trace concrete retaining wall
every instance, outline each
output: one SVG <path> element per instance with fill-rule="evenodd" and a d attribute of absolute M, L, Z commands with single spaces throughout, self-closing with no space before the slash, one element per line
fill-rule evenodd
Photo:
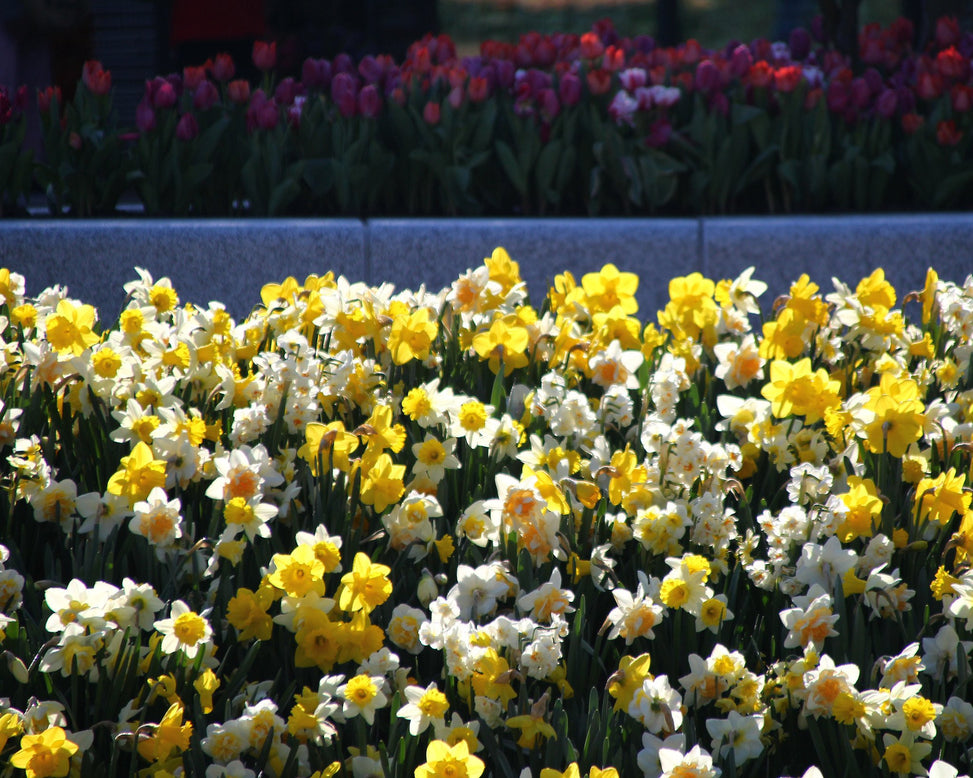
<path fill-rule="evenodd" d="M 135 279 L 134 266 L 147 268 L 155 277 L 170 276 L 182 300 L 204 305 L 211 300 L 222 301 L 235 316 L 243 317 L 258 300 L 263 283 L 332 270 L 353 280 L 439 290 L 467 268 L 476 267 L 501 244 L 518 263 L 535 302 L 539 302 L 555 274 L 569 269 L 577 279 L 609 262 L 640 275 L 640 316 L 647 320 L 666 304 L 668 279 L 696 271 L 714 279 L 734 277 L 751 264 L 756 267 L 755 276 L 771 285 L 763 309 L 804 271 L 827 292 L 833 275 L 851 285 L 881 265 L 901 295 L 921 287 L 927 266 L 936 268 L 941 277 L 962 282 L 973 270 L 973 214 L 910 215 L 672 219 L 573 219 L 471 220 L 414 219 L 156 220 L 129 218 L 110 220 L 0 220 L 0 266 L 25 275 L 28 294 L 35 295 L 51 284 L 67 285 L 71 295 L 97 306 L 104 321 L 112 320 L 123 305 L 123 283 Z"/>

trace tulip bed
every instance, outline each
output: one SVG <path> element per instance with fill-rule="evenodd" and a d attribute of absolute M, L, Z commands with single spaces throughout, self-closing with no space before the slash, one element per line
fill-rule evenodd
<path fill-rule="evenodd" d="M 135 191 L 149 215 L 524 215 L 579 214 L 602 215 L 966 208 L 973 206 L 973 34 L 961 33 L 954 19 L 942 18 L 927 49 L 914 51 L 912 23 L 900 19 L 886 29 L 870 24 L 860 34 L 857 63 L 799 28 L 786 43 L 760 40 L 708 52 L 693 40 L 674 48 L 659 47 L 648 37 L 623 38 L 607 21 L 586 34 L 525 35 L 516 45 L 486 41 L 479 56 L 459 58 L 447 36 L 416 41 L 401 64 L 386 56 L 305 61 L 300 78 L 277 78 L 275 45 L 257 42 L 252 60 L 264 74 L 259 84 L 236 78 L 236 65 L 226 54 L 176 74 L 149 80 L 135 116 L 116 117 L 111 108 L 111 74 L 97 62 L 86 63 L 75 99 L 65 105 L 58 89 L 47 88 L 37 98 L 45 130 L 43 163 L 22 151 L 28 94 L 0 92 L 0 200 L 7 213 L 18 211 L 31 187 L 45 192 L 53 215 L 113 214 L 122 192 Z"/>
<path fill-rule="evenodd" d="M 670 281 L 670 301 L 651 324 L 637 318 L 637 276 L 608 265 L 577 280 L 564 272 L 535 308 L 527 298 L 516 261 L 501 249 L 440 291 L 370 287 L 328 274 L 267 284 L 247 320 L 235 322 L 217 302 L 201 308 L 182 301 L 169 281 L 140 271 L 118 322 L 99 322 L 97 311 L 56 286 L 28 299 L 23 276 L 0 269 L 0 450 L 5 462 L 0 493 L 0 773 L 17 776 L 373 776 L 435 778 L 598 776 L 954 776 L 970 769 L 973 728 L 970 681 L 973 622 L 971 467 L 973 277 L 958 286 L 928 271 L 924 289 L 901 296 L 878 270 L 852 287 L 836 279 L 829 294 L 803 275 L 772 308 L 751 271 L 715 282 L 696 273 Z"/>

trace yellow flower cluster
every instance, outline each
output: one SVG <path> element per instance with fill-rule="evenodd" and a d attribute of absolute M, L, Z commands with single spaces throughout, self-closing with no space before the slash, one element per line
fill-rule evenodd
<path fill-rule="evenodd" d="M 853 288 L 835 279 L 830 294 L 803 275 L 761 320 L 763 284 L 747 269 L 735 279 L 675 278 L 654 323 L 638 319 L 638 277 L 610 265 L 584 275 L 559 274 L 544 300 L 532 306 L 516 262 L 501 248 L 440 291 L 371 287 L 329 274 L 268 284 L 251 314 L 238 323 L 218 304 L 184 305 L 170 282 L 139 270 L 117 323 L 100 322 L 96 310 L 55 287 L 29 299 L 20 275 L 0 269 L 0 589 L 0 765 L 33 778 L 88 775 L 107 766 L 110 775 L 309 778 L 390 774 L 420 778 L 777 775 L 956 775 L 971 768 L 973 708 L 968 699 L 973 643 L 973 508 L 973 280 L 954 285 L 929 272 L 923 289 L 901 298 L 878 269 Z"/>

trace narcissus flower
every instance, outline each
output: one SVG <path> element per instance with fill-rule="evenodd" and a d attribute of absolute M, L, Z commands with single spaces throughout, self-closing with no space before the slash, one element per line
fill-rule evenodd
<path fill-rule="evenodd" d="M 347 611 L 363 610 L 368 613 L 387 600 L 392 591 L 392 584 L 387 576 L 391 571 L 388 566 L 373 563 L 365 553 L 358 552 L 355 557 L 352 571 L 341 578 L 342 588 L 337 596 L 340 609 Z"/>
<path fill-rule="evenodd" d="M 387 344 L 395 365 L 403 365 L 413 360 L 425 360 L 429 355 L 431 347 L 438 333 L 438 325 L 434 313 L 431 309 L 424 307 L 407 314 L 397 316 L 393 323 Z"/>
<path fill-rule="evenodd" d="M 461 740 L 452 746 L 441 740 L 432 740 L 427 747 L 425 763 L 417 767 L 414 774 L 416 778 L 478 778 L 484 772 L 485 764 L 481 759 L 470 754 L 468 745 L 465 740 Z"/>
<path fill-rule="evenodd" d="M 201 615 L 191 610 L 187 604 L 181 600 L 176 600 L 172 605 L 169 618 L 154 622 L 154 627 L 163 635 L 162 650 L 167 655 L 181 650 L 189 660 L 195 658 L 198 652 L 212 638 L 212 628 L 206 619 Z"/>
<path fill-rule="evenodd" d="M 24 735 L 20 744 L 20 749 L 10 757 L 10 764 L 14 767 L 25 770 L 28 778 L 42 778 L 67 776 L 70 765 L 70 758 L 78 751 L 79 746 L 67 738 L 64 730 L 60 727 L 53 726 L 36 735 Z"/>

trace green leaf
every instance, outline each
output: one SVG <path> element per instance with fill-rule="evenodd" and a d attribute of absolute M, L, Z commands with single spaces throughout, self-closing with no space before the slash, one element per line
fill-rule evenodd
<path fill-rule="evenodd" d="M 504 171 L 514 187 L 521 196 L 526 196 L 527 190 L 527 185 L 524 172 L 521 170 L 517 160 L 508 144 L 499 139 L 496 144 L 496 150 Z"/>

